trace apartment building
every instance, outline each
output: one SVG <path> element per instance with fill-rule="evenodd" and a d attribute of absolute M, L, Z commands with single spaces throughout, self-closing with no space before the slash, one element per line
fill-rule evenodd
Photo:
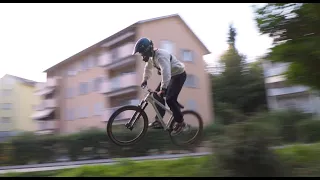
<path fill-rule="evenodd" d="M 267 92 L 267 98 L 268 106 L 270 110 L 295 109 L 310 113 L 320 114 L 320 99 L 319 94 L 313 91 L 309 87 L 303 86 L 295 86 L 289 85 L 286 81 L 284 73 L 288 70 L 289 63 L 275 63 L 266 60 L 263 64 L 266 88 Z"/>
<path fill-rule="evenodd" d="M 175 14 L 169 16 L 161 17 L 137 22 L 101 41 L 55 65 L 46 70 L 48 82 L 37 87 L 36 93 L 45 100 L 54 101 L 51 107 L 47 107 L 35 112 L 33 118 L 45 122 L 50 122 L 50 127 L 61 133 L 69 133 L 76 132 L 82 129 L 93 127 L 105 128 L 107 122 L 110 116 L 115 110 L 121 106 L 129 104 L 138 104 L 144 93 L 139 87 L 142 77 L 144 63 L 139 55 L 132 55 L 135 42 L 142 37 L 147 37 L 153 40 L 155 47 L 162 48 L 167 50 L 185 63 L 188 76 L 183 89 L 178 100 L 187 108 L 197 110 L 203 118 L 206 125 L 213 120 L 210 84 L 209 76 L 205 70 L 205 63 L 202 56 L 211 53 L 192 31 L 185 22 L 179 15 Z M 152 78 L 148 81 L 149 87 L 156 88 L 161 78 L 154 72 Z M 155 114 L 149 106 L 146 110 L 151 121 Z M 120 117 L 118 123 L 125 117 Z"/>
<path fill-rule="evenodd" d="M 5 74 L 0 80 L 0 92 L 1 90 L 0 98 L 0 102 L 1 106 L 0 111 L 0 133 L 0 137 L 6 136 L 10 136 L 16 134 L 20 132 L 30 131 L 34 131 L 36 128 L 36 122 L 30 116 L 33 112 L 33 107 L 40 102 L 40 97 L 34 95 L 34 91 L 36 82 L 11 75 Z"/>

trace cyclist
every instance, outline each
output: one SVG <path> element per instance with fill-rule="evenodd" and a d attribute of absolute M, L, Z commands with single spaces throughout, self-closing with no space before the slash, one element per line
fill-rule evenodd
<path fill-rule="evenodd" d="M 147 81 L 151 76 L 153 67 L 157 69 L 160 76 L 161 74 L 161 81 L 156 90 L 158 96 L 154 96 L 158 101 L 165 105 L 164 97 L 166 97 L 166 101 L 169 107 L 173 114 L 174 120 L 176 122 L 173 128 L 172 135 L 177 135 L 186 127 L 181 110 L 178 104 L 177 99 L 180 92 L 186 79 L 186 75 L 185 68 L 184 64 L 178 60 L 175 56 L 162 49 L 158 49 L 154 48 L 153 43 L 150 39 L 144 37 L 138 40 L 135 45 L 134 49 L 133 54 L 140 53 L 144 62 L 146 62 L 144 69 L 143 78 L 141 85 L 141 87 L 145 87 L 147 85 Z M 158 129 L 163 128 L 156 115 L 155 121 L 149 124 L 149 128 Z M 164 109 L 157 105 L 157 109 L 162 117 L 166 114 Z"/>

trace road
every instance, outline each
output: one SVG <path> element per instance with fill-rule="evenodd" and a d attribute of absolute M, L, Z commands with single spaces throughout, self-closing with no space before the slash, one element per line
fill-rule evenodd
<path fill-rule="evenodd" d="M 40 164 L 26 165 L 10 166 L 6 166 L 0 167 L 0 174 L 11 172 L 28 172 L 43 171 L 54 170 L 70 168 L 74 168 L 85 165 L 111 165 L 117 162 L 119 162 L 119 159 L 102 159 L 98 160 L 94 160 L 74 161 L 66 162 L 50 163 Z M 204 152 L 202 153 L 192 153 L 186 154 L 164 155 L 157 155 L 138 157 L 126 158 L 126 159 L 138 162 L 140 161 L 153 160 L 170 160 L 177 159 L 185 157 L 199 157 L 209 155 L 213 153 L 208 152 Z M 287 147 L 294 146 L 295 145 L 285 145 L 281 146 L 271 147 L 273 149 L 279 149 Z M 307 146 L 308 146 L 313 144 L 301 144 Z"/>

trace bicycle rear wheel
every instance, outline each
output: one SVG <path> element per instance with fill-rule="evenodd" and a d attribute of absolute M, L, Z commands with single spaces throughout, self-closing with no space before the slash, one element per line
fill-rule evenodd
<path fill-rule="evenodd" d="M 201 140 L 203 132 L 203 122 L 201 116 L 196 112 L 191 110 L 182 111 L 182 112 L 184 119 L 184 121 L 187 125 L 188 127 L 189 128 L 184 131 L 182 131 L 179 135 L 173 136 L 171 135 L 171 131 L 169 131 L 169 135 L 171 140 L 175 145 L 182 146 L 193 146 L 200 142 L 201 142 Z M 175 123 L 173 120 L 172 123 L 170 125 L 170 129 L 173 129 L 173 127 Z"/>
<path fill-rule="evenodd" d="M 108 121 L 107 126 L 107 134 L 110 140 L 117 145 L 122 146 L 127 146 L 132 145 L 140 141 L 145 135 L 148 129 L 148 118 L 145 112 L 138 106 L 133 106 L 129 105 L 131 106 L 125 106 L 120 108 L 113 113 Z M 138 128 L 142 129 L 140 133 L 135 137 L 134 136 L 135 131 L 134 130 Z M 129 126 L 133 127 L 132 128 L 131 130 Z"/>

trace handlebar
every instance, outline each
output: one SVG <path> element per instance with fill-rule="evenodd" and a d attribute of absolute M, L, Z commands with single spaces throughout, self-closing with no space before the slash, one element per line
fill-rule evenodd
<path fill-rule="evenodd" d="M 147 85 L 144 86 L 140 88 L 145 89 L 147 90 L 144 90 L 149 92 L 147 93 L 153 93 L 154 91 L 150 89 L 149 89 Z"/>

